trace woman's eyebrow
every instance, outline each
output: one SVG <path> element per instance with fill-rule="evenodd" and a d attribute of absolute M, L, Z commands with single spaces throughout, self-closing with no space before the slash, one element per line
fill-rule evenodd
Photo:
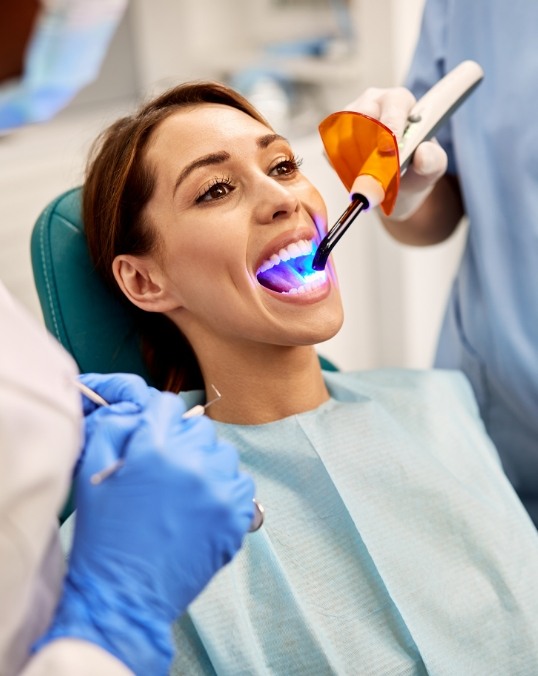
<path fill-rule="evenodd" d="M 258 138 L 257 143 L 258 147 L 263 149 L 268 147 L 272 143 L 276 141 L 283 141 L 289 143 L 287 139 L 281 135 L 272 133 L 273 134 L 268 134 Z"/>
<path fill-rule="evenodd" d="M 220 164 L 230 159 L 230 154 L 225 151 L 215 153 L 211 153 L 195 160 L 189 164 L 182 170 L 175 183 L 173 193 L 174 195 L 179 186 L 187 177 L 193 171 L 198 168 L 211 165 Z"/>

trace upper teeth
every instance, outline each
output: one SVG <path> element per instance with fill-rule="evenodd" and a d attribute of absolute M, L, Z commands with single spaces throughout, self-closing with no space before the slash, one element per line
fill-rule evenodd
<path fill-rule="evenodd" d="M 286 247 L 281 249 L 276 253 L 272 254 L 270 258 L 263 261 L 257 272 L 259 273 L 263 272 L 277 265 L 283 261 L 287 261 L 298 257 L 308 255 L 312 253 L 313 246 L 312 241 L 304 240 L 304 239 L 290 244 Z"/>

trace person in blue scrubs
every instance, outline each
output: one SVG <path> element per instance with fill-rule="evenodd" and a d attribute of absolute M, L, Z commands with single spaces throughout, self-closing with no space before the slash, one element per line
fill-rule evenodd
<path fill-rule="evenodd" d="M 499 453 L 505 471 L 534 522 L 538 524 L 538 174 L 538 129 L 535 118 L 538 99 L 535 71 L 538 4 L 524 0 L 426 0 L 419 39 L 406 84 L 417 99 L 461 61 L 471 59 L 479 63 L 485 72 L 484 81 L 437 135 L 441 148 L 427 142 L 416 155 L 414 165 L 404 178 L 394 214 L 383 220 L 389 232 L 399 241 L 413 245 L 427 245 L 441 241 L 452 234 L 464 214 L 469 218 L 468 239 L 446 310 L 435 361 L 435 366 L 461 369 L 471 381 L 487 430 Z M 414 98 L 401 88 L 365 91 L 351 106 L 354 110 L 375 115 L 400 135 Z"/>

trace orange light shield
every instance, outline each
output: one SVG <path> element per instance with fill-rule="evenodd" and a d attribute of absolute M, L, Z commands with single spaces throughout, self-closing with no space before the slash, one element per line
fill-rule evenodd
<path fill-rule="evenodd" d="M 392 212 L 399 188 L 400 176 L 400 166 L 397 140 L 393 132 L 379 121 L 363 114 L 351 111 L 344 111 L 331 114 L 320 123 L 319 132 L 330 162 L 349 192 L 357 176 L 365 174 L 373 176 L 380 182 L 385 192 L 385 197 L 381 205 L 384 213 L 388 215 Z"/>

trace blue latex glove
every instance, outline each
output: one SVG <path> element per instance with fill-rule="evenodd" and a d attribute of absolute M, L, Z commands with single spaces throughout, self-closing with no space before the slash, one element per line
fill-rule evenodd
<path fill-rule="evenodd" d="M 77 637 L 96 643 L 117 657 L 137 674 L 167 674 L 172 655 L 171 624 L 206 585 L 213 575 L 235 555 L 253 518 L 254 486 L 252 480 L 238 470 L 238 456 L 234 448 L 217 440 L 213 423 L 206 416 L 182 421 L 185 406 L 178 396 L 149 389 L 148 403 L 141 412 L 121 411 L 122 403 L 101 408 L 90 415 L 91 423 L 85 455 L 76 480 L 77 514 L 73 547 L 63 594 L 54 622 L 36 648 L 58 637 Z M 92 485 L 89 480 L 93 474 L 116 462 L 119 457 L 125 458 L 125 465 L 101 484 Z"/>
<path fill-rule="evenodd" d="M 115 405 L 115 413 L 130 413 L 139 412 L 147 404 L 155 389 L 148 386 L 144 380 L 138 375 L 125 373 L 99 374 L 95 373 L 79 374 L 78 379 L 85 385 L 98 394 L 111 405 Z M 83 414 L 86 418 L 84 428 L 84 440 L 81 452 L 73 471 L 73 478 L 78 474 L 88 443 L 88 438 L 94 426 L 92 414 L 102 407 L 95 403 L 82 393 L 81 397 Z M 126 421 L 126 425 L 131 423 Z"/>
<path fill-rule="evenodd" d="M 140 411 L 147 404 L 155 389 L 148 386 L 141 377 L 133 374 L 123 373 L 102 374 L 89 373 L 79 375 L 78 380 L 97 393 L 110 404 L 131 403 L 132 407 L 126 406 L 124 410 Z M 101 408 L 101 407 L 83 395 L 82 400 L 83 411 L 86 416 Z"/>

